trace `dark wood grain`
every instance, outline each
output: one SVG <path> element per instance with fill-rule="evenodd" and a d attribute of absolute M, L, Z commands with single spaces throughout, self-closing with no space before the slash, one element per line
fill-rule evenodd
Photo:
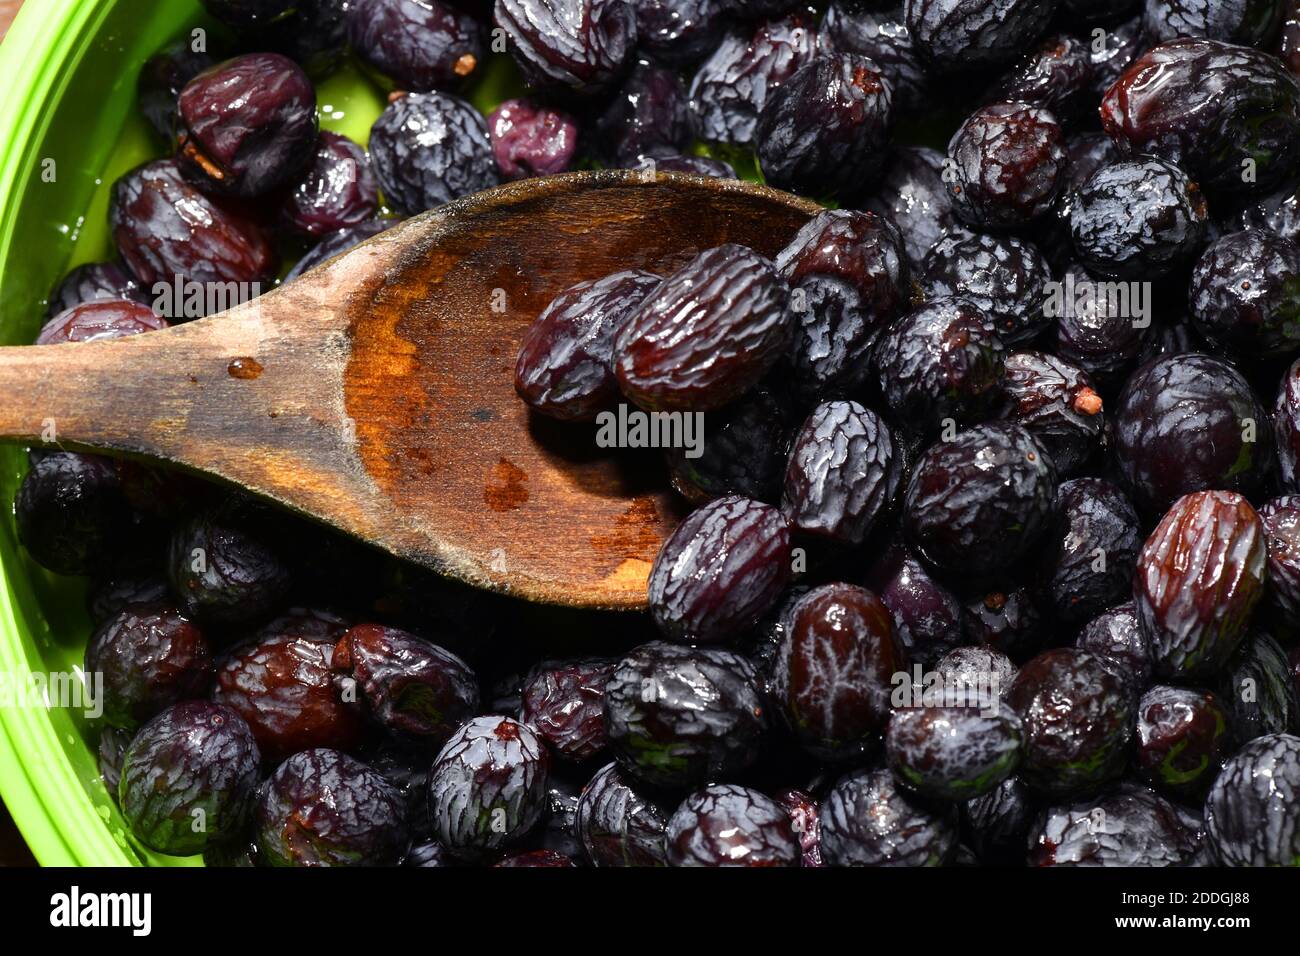
<path fill-rule="evenodd" d="M 230 481 L 443 573 L 532 600 L 585 607 L 640 608 L 652 559 L 679 517 L 656 456 L 598 449 L 593 426 L 558 426 L 532 417 L 513 390 L 513 364 L 522 332 L 557 292 L 577 282 L 631 267 L 668 272 L 702 249 L 734 241 L 774 255 L 817 208 L 812 204 L 759 186 L 669 174 L 605 171 L 525 181 L 469 197 L 408 221 L 291 284 L 219 316 L 158 333 L 111 341 L 0 350 L 0 438 L 39 443 L 52 423 L 58 446 L 110 450 L 160 459 Z M 231 362 L 255 360 L 261 374 L 232 374 Z"/>

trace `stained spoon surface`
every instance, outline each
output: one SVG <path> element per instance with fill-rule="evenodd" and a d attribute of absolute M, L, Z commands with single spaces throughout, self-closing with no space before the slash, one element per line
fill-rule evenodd
<path fill-rule="evenodd" d="M 513 390 L 514 363 L 522 333 L 557 294 L 575 283 L 630 268 L 668 274 L 705 249 L 733 241 L 773 257 L 818 209 L 815 204 L 758 185 L 665 173 L 602 171 L 527 180 L 477 194 L 408 220 L 290 283 L 226 312 L 161 331 L 113 340 L 0 349 L 0 440 L 143 456 L 222 479 L 443 574 L 531 600 L 584 607 L 643 608 L 650 563 L 683 512 L 654 456 L 597 447 L 595 426 L 558 424 L 531 414 Z"/>

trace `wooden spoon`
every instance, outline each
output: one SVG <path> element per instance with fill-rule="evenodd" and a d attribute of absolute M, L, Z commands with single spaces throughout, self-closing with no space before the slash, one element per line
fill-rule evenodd
<path fill-rule="evenodd" d="M 0 348 L 0 440 L 145 456 L 225 480 L 413 561 L 475 584 L 545 603 L 624 609 L 645 607 L 647 574 L 659 546 L 681 516 L 656 455 L 596 448 L 594 425 L 559 425 L 532 415 L 513 390 L 513 370 L 521 334 L 556 294 L 575 283 L 633 267 L 667 274 L 701 250 L 732 241 L 773 256 L 818 209 L 814 204 L 757 185 L 673 174 L 603 171 L 523 181 L 453 202 L 391 229 L 293 282 L 227 312 L 158 332 L 95 343 Z"/>

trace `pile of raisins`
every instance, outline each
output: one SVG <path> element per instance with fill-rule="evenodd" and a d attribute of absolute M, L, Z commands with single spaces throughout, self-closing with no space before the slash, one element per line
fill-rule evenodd
<path fill-rule="evenodd" d="M 607 615 L 522 605 L 403 565 L 228 491 L 156 467 L 64 451 L 34 451 L 15 503 L 19 540 L 43 568 L 92 579 L 86 670 L 104 675 L 100 767 L 138 845 L 219 864 L 460 866 L 1295 865 L 1300 861 L 1300 37 L 1291 3 L 1196 1 L 907 0 L 902 5 L 776 0 L 203 0 L 230 31 L 220 54 L 168 46 L 141 70 L 139 108 L 171 149 L 115 184 L 109 217 L 119 259 L 77 267 L 50 295 L 42 345 L 148 333 L 194 315 L 155 316 L 149 291 L 156 281 L 261 282 L 287 281 L 409 216 L 501 182 L 601 165 L 734 178 L 737 168 L 827 205 L 772 259 L 739 245 L 697 250 L 671 275 L 630 269 L 567 289 L 533 319 L 517 357 L 515 388 L 532 411 L 582 435 L 610 412 L 702 421 L 701 444 L 663 449 L 661 477 L 692 508 L 653 562 L 646 614 Z M 365 146 L 319 128 L 315 84 L 351 56 L 390 97 Z M 518 82 L 487 117 L 467 100 L 478 77 L 507 61 Z"/>

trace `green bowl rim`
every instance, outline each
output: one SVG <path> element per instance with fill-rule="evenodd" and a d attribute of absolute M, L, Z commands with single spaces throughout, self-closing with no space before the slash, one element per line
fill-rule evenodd
<path fill-rule="evenodd" d="M 0 707 L 0 794 L 34 856 L 43 865 L 131 866 L 138 861 L 115 842 L 65 751 L 46 710 L 22 706 Z M 69 67 L 79 61 L 111 6 L 83 0 L 26 0 L 0 48 L 0 87 L 11 90 L 0 103 L 0 197 L 16 195 L 15 187 L 32 167 L 31 146 L 42 138 L 73 71 Z M 17 618 L 11 588 L 5 569 L 0 565 L 0 667 L 11 682 L 27 681 L 32 673 L 24 650 L 24 631 Z M 13 222 L 0 226 L 0 262 L 4 262 L 13 237 Z"/>

